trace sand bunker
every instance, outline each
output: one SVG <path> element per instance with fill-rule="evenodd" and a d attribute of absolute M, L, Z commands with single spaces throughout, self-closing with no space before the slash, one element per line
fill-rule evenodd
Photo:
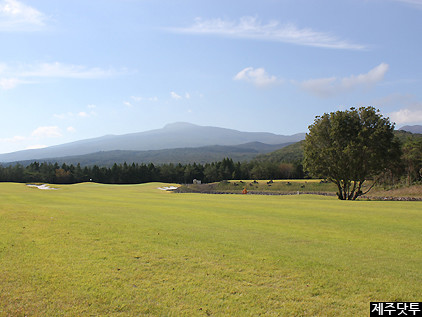
<path fill-rule="evenodd" d="M 172 186 L 168 186 L 170 187 L 160 187 L 156 189 L 167 191 L 175 190 L 179 187 Z"/>
<path fill-rule="evenodd" d="M 49 187 L 49 186 L 45 184 L 39 185 L 31 184 L 27 184 L 28 187 L 35 187 L 42 190 L 56 190 L 59 188 L 55 188 Z"/>

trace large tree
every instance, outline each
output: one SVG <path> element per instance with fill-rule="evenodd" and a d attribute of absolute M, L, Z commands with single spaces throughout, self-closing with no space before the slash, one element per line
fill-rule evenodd
<path fill-rule="evenodd" d="M 422 176 L 422 137 L 410 139 L 405 142 L 403 146 L 403 162 L 405 166 L 407 173 L 408 185 L 412 185 L 412 181 L 418 181 Z"/>
<path fill-rule="evenodd" d="M 369 191 L 376 182 L 376 176 L 398 161 L 400 157 L 400 149 L 399 144 L 393 137 L 394 124 L 390 123 L 389 119 L 384 117 L 374 107 L 362 107 L 358 109 L 352 108 L 345 111 L 338 111 L 316 117 L 314 123 L 309 126 L 309 132 L 306 136 L 304 147 L 304 167 L 314 176 L 324 178 L 336 184 L 338 188 L 337 197 L 342 200 L 353 200 Z M 362 193 L 362 186 L 370 178 L 374 181 L 367 191 Z"/>

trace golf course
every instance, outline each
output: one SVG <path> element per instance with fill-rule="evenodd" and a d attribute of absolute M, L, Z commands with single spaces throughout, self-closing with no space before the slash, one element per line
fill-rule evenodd
<path fill-rule="evenodd" d="M 380 301 L 418 302 L 422 300 L 422 203 L 415 201 L 343 201 L 331 196 L 305 195 L 215 195 L 192 193 L 176 193 L 157 189 L 176 184 L 151 183 L 136 185 L 106 185 L 94 183 L 67 185 L 49 185 L 49 191 L 16 183 L 0 183 L 0 316 L 336 316 L 369 316 L 370 302 Z"/>

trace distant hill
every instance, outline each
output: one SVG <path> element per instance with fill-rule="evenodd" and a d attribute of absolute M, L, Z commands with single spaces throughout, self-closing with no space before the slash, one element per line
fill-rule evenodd
<path fill-rule="evenodd" d="M 296 162 L 300 162 L 303 160 L 304 154 L 303 148 L 304 140 L 297 142 L 282 148 L 273 152 L 270 152 L 265 154 L 261 154 L 256 156 L 255 160 L 259 161 L 282 162 L 290 162 L 288 163 Z M 394 132 L 395 138 L 399 140 L 403 144 L 409 139 L 417 139 L 422 137 L 422 134 L 414 133 L 409 132 L 404 130 L 396 130 Z"/>
<path fill-rule="evenodd" d="M 411 125 L 407 125 L 402 127 L 398 130 L 406 131 L 408 132 L 422 134 L 422 125 L 417 125 L 409 126 Z"/>
<path fill-rule="evenodd" d="M 301 162 L 303 159 L 303 145 L 304 141 L 300 141 L 292 144 L 270 153 L 259 155 L 254 159 L 258 161 L 281 162 L 286 162 L 290 163 L 297 162 Z"/>
<path fill-rule="evenodd" d="M 422 134 L 409 132 L 405 130 L 395 130 L 394 133 L 395 136 L 402 144 L 406 142 L 407 140 L 412 139 L 417 139 L 422 137 Z"/>
<path fill-rule="evenodd" d="M 219 145 L 225 146 L 255 142 L 258 142 L 270 145 L 283 144 L 291 142 L 296 142 L 304 139 L 306 133 L 301 133 L 289 136 L 279 135 L 271 133 L 261 132 L 243 132 L 231 129 L 205 126 L 200 126 L 188 123 L 174 123 L 165 126 L 164 128 L 142 132 L 122 135 L 109 135 L 97 138 L 83 140 L 45 148 L 32 150 L 27 150 L 4 154 L 0 154 L 0 162 L 9 162 L 29 160 L 37 160 L 49 158 L 59 158 L 71 156 L 78 156 L 100 152 L 117 151 L 144 151 L 183 148 L 190 148 Z"/>
<path fill-rule="evenodd" d="M 115 163 L 122 164 L 125 162 L 129 164 L 136 163 L 147 163 L 159 164 L 172 163 L 176 164 L 201 163 L 201 164 L 219 161 L 227 157 L 231 158 L 235 161 L 248 161 L 263 153 L 268 153 L 292 144 L 290 143 L 271 145 L 258 142 L 253 142 L 244 144 L 232 146 L 221 146 L 219 145 L 193 148 L 183 148 L 145 151 L 127 151 L 123 150 L 109 151 L 104 151 L 76 156 L 61 157 L 41 159 L 40 162 L 59 163 L 60 165 L 64 163 L 76 165 L 79 163 L 83 166 L 91 166 L 95 165 L 99 166 L 110 167 Z M 7 163 L 3 165 L 6 165 L 18 163 L 25 166 L 35 161 L 33 160 L 26 160 L 12 163 Z"/>

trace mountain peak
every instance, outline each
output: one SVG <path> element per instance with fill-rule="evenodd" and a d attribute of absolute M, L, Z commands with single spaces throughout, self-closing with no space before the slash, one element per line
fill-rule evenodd
<path fill-rule="evenodd" d="M 185 122 L 175 122 L 173 123 L 165 124 L 164 129 L 168 130 L 169 129 L 184 129 L 188 128 L 197 127 L 197 125 L 191 123 Z"/>
<path fill-rule="evenodd" d="M 290 136 L 285 136 L 262 132 L 244 132 L 231 129 L 206 126 L 201 126 L 185 122 L 176 122 L 167 125 L 161 129 L 147 131 L 122 135 L 114 135 L 77 141 L 70 143 L 34 150 L 29 150 L 12 153 L 0 154 L 0 162 L 10 162 L 28 160 L 39 160 L 54 157 L 58 158 L 60 157 L 80 155 L 104 151 L 126 150 L 129 151 L 141 151 L 196 147 L 219 145 L 233 145 L 254 142 L 259 142 L 272 145 L 277 144 L 281 144 L 298 141 L 304 138 L 302 134 Z M 254 147 L 263 147 L 260 145 L 254 145 Z"/>

